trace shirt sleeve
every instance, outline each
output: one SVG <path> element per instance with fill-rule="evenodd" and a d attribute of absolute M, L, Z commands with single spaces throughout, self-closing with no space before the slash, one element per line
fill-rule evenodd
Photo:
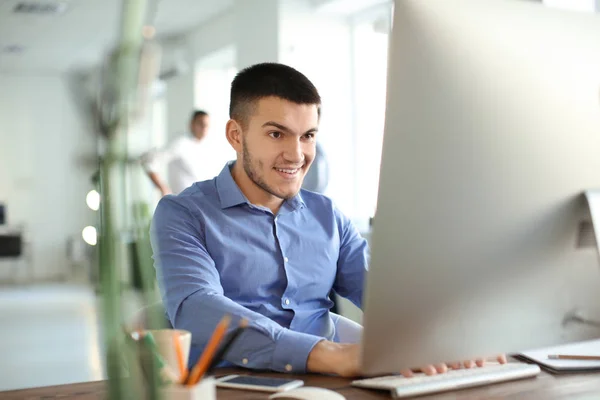
<path fill-rule="evenodd" d="M 312 349 L 322 338 L 313 335 L 292 331 L 281 326 L 267 317 L 246 308 L 225 297 L 216 266 L 206 248 L 203 234 L 199 228 L 199 221 L 188 209 L 177 202 L 174 196 L 166 196 L 159 203 L 154 216 L 151 229 L 151 237 L 158 283 L 168 316 L 174 327 L 192 332 L 192 345 L 204 348 L 220 319 L 226 314 L 232 317 L 231 330 L 235 327 L 242 317 L 250 321 L 249 327 L 240 336 L 226 355 L 225 360 L 239 366 L 257 369 L 269 369 L 280 372 L 305 372 L 307 359 Z"/>
<path fill-rule="evenodd" d="M 157 149 L 153 149 L 145 153 L 140 157 L 140 161 L 143 168 L 147 173 L 154 172 L 158 172 L 161 166 L 167 164 L 174 159 L 178 157 L 180 152 L 181 140 L 178 139 L 171 142 L 164 147 Z"/>
<path fill-rule="evenodd" d="M 361 235 L 350 219 L 345 216 L 340 212 L 336 210 L 338 223 L 338 227 L 340 234 L 340 250 L 337 265 L 337 272 L 333 288 L 335 292 L 351 301 L 353 304 L 362 309 L 363 294 L 365 281 L 370 255 L 367 241 Z"/>

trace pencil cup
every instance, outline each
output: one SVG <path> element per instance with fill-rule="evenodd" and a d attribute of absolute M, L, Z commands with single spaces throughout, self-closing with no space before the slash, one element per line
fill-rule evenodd
<path fill-rule="evenodd" d="M 185 330 L 169 329 L 162 329 L 158 330 L 147 330 L 143 332 L 151 333 L 161 355 L 166 363 L 170 368 L 173 371 L 180 377 L 179 368 L 179 364 L 176 350 L 174 344 L 174 335 L 178 335 L 183 355 L 184 366 L 187 368 L 191 343 L 191 333 Z"/>
<path fill-rule="evenodd" d="M 204 378 L 197 384 L 190 387 L 185 385 L 173 384 L 161 388 L 162 395 L 165 400 L 216 400 L 216 390 L 215 379 L 211 377 Z"/>

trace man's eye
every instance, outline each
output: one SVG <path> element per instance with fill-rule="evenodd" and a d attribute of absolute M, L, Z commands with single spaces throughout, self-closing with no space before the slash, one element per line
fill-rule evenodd
<path fill-rule="evenodd" d="M 274 131 L 276 132 L 270 132 L 269 135 L 273 138 L 277 139 L 281 137 L 281 132 L 280 132 Z"/>
<path fill-rule="evenodd" d="M 315 138 L 315 134 L 313 133 L 309 133 L 304 135 L 305 139 L 312 140 Z"/>

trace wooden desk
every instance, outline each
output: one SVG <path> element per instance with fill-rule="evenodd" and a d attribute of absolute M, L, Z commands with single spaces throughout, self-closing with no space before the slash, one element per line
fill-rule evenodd
<path fill-rule="evenodd" d="M 504 383 L 428 396 L 418 397 L 423 400 L 473 400 L 494 399 L 579 400 L 600 400 L 600 374 L 552 375 L 543 372 L 536 378 Z M 0 392 L 0 399 L 5 400 L 62 399 L 93 400 L 106 399 L 105 381 L 83 383 L 4 392 Z M 350 386 L 350 380 L 341 378 L 316 375 L 286 375 L 284 377 L 293 377 L 304 380 L 306 386 L 318 386 L 334 390 L 345 396 L 349 400 L 370 400 L 392 398 L 388 393 L 355 388 Z M 268 393 L 218 389 L 217 400 L 264 400 L 268 398 Z M 232 369 L 224 369 L 217 372 L 219 376 L 233 373 L 238 374 L 255 374 L 246 370 Z M 272 373 L 261 373 L 256 375 L 280 377 L 285 375 Z"/>

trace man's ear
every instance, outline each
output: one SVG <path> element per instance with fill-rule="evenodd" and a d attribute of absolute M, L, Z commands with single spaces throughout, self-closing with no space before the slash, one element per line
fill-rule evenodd
<path fill-rule="evenodd" d="M 236 120 L 230 119 L 226 125 L 226 137 L 228 141 L 233 148 L 237 153 L 242 153 L 242 130 L 240 126 Z"/>

